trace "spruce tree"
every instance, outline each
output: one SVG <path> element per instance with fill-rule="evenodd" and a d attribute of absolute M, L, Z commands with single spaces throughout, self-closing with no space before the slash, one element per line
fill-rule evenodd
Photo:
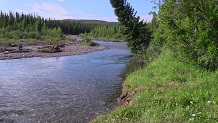
<path fill-rule="evenodd" d="M 144 52 L 147 48 L 150 42 L 151 38 L 151 34 L 148 30 L 147 27 L 147 23 L 144 23 L 142 19 L 141 21 L 139 16 L 136 16 L 137 13 L 132 7 L 126 0 L 110 0 L 110 2 L 113 8 L 115 8 L 115 13 L 118 18 L 118 20 L 125 28 L 125 30 L 123 32 L 124 36 L 125 34 L 127 38 L 127 44 L 130 49 L 133 53 L 138 53 L 136 54 L 144 53 Z"/>

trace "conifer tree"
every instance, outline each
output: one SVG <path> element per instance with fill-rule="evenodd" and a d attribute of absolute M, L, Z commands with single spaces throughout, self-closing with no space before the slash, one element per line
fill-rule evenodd
<path fill-rule="evenodd" d="M 118 18 L 118 21 L 125 27 L 125 31 L 124 29 L 123 34 L 127 36 L 127 44 L 130 48 L 133 53 L 138 53 L 136 54 L 144 53 L 144 52 L 147 48 L 149 44 L 151 39 L 151 35 L 147 28 L 147 23 L 144 23 L 142 19 L 141 21 L 139 16 L 136 16 L 137 13 L 132 7 L 126 0 L 110 0 L 110 2 L 113 8 L 115 8 L 115 13 Z"/>

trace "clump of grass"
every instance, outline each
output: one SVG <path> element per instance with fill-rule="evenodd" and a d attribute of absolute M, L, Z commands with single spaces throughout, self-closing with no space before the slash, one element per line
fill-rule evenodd
<path fill-rule="evenodd" d="M 5 38 L 7 39 L 1 39 L 0 42 L 3 46 L 13 47 L 17 46 L 17 41 L 16 43 L 15 39 L 9 39 Z"/>
<path fill-rule="evenodd" d="M 54 53 L 54 51 L 50 48 L 41 48 L 43 49 L 38 49 L 37 52 L 50 53 Z"/>
<path fill-rule="evenodd" d="M 25 41 L 24 39 L 24 42 L 28 45 L 36 45 L 41 43 L 42 45 L 42 41 L 35 39 L 29 39 Z"/>
<path fill-rule="evenodd" d="M 209 122 L 213 123 L 218 122 L 218 97 L 217 99 L 218 91 L 218 70 L 214 71 L 207 71 L 191 64 L 185 63 L 179 61 L 171 55 L 165 51 L 165 54 L 162 54 L 158 59 L 153 61 L 146 67 L 132 73 L 127 77 L 123 87 L 123 91 L 130 91 L 140 87 L 142 87 L 146 89 L 131 96 L 132 101 L 131 105 L 119 107 L 113 111 L 106 115 L 100 116 L 91 122 L 123 122 L 128 123 L 137 122 L 137 123 L 162 122 Z"/>
<path fill-rule="evenodd" d="M 98 44 L 92 41 L 92 40 L 88 38 L 84 38 L 80 43 L 83 45 L 88 46 L 94 46 L 98 45 Z"/>

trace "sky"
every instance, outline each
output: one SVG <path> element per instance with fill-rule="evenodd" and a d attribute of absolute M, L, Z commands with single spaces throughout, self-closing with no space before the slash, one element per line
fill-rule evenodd
<path fill-rule="evenodd" d="M 112 22 L 117 22 L 117 18 L 115 14 L 114 13 L 114 9 L 111 7 L 110 0 L 0 0 L 0 10 L 7 13 L 9 11 L 22 13 L 22 12 L 26 14 L 36 14 L 42 17 L 60 20 L 65 19 L 85 19 L 102 20 Z M 154 6 L 151 2 L 148 2 L 151 0 L 127 0 L 137 12 L 137 16 L 139 16 L 146 21 L 151 21 L 153 15 L 149 15 L 149 11 L 153 11 L 155 10 L 151 8 Z"/>

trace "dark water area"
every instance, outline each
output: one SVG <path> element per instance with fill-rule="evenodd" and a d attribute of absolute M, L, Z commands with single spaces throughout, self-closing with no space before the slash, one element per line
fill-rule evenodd
<path fill-rule="evenodd" d="M 30 58 L 10 60 L 4 60 L 0 61 L 0 123 L 37 123 L 35 122 L 43 123 L 47 122 L 78 123 L 84 123 L 89 121 L 97 115 L 108 112 L 117 106 L 117 99 L 121 92 L 122 77 L 120 76 L 125 69 L 126 65 L 129 61 L 130 51 L 126 48 L 125 43 L 105 42 L 97 42 L 110 47 L 110 49 L 90 53 L 83 55 L 70 56 L 46 58 Z"/>

